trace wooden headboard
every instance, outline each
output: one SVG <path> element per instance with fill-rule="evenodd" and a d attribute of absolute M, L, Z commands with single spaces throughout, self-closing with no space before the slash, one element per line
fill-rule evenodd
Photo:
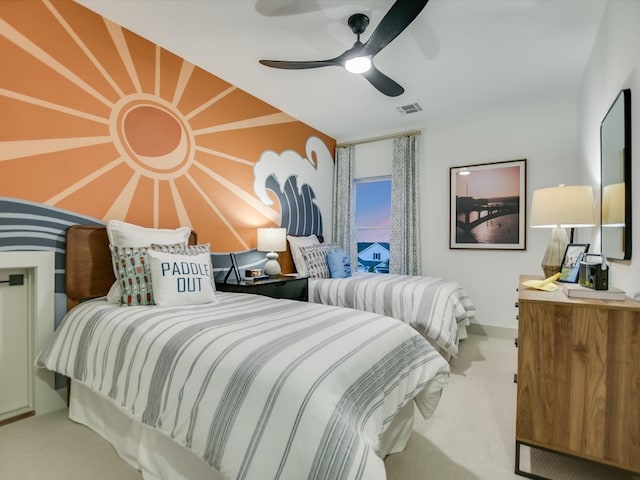
<path fill-rule="evenodd" d="M 94 298 L 106 295 L 115 280 L 109 246 L 109 242 L 105 226 L 98 226 L 76 225 L 68 228 L 66 232 L 65 265 L 65 289 L 67 297 L 67 309 L 70 309 L 85 299 Z M 189 244 L 197 244 L 197 233 L 192 231 L 189 240 Z"/>

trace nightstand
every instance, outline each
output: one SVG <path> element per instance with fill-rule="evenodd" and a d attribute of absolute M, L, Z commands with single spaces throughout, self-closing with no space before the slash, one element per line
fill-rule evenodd
<path fill-rule="evenodd" d="M 216 289 L 220 291 L 257 294 L 274 298 L 289 299 L 308 302 L 308 277 L 297 277 L 281 276 L 255 281 L 243 281 L 237 282 L 233 280 L 223 283 L 216 283 Z"/>

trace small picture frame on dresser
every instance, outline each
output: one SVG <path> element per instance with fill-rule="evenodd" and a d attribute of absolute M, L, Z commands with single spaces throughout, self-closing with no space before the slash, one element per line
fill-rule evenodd
<path fill-rule="evenodd" d="M 588 251 L 590 244 L 586 243 L 584 244 L 568 244 L 565 250 L 562 264 L 560 270 L 560 276 L 557 282 L 574 283 L 578 282 L 580 263 Z"/>

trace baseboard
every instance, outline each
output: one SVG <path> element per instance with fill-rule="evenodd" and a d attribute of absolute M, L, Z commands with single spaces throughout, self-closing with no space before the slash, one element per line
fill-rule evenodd
<path fill-rule="evenodd" d="M 466 327 L 468 333 L 472 334 L 481 335 L 500 338 L 511 339 L 517 337 L 517 329 L 513 328 L 503 327 L 497 326 L 485 325 L 477 323 L 472 323 Z"/>

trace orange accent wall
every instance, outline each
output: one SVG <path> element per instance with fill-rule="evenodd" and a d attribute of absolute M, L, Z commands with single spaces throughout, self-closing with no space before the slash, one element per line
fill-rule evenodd
<path fill-rule="evenodd" d="M 29 200 L 107 221 L 114 218 L 152 227 L 170 228 L 187 224 L 197 231 L 201 242 L 211 242 L 213 251 L 235 251 L 255 247 L 255 229 L 260 226 L 272 226 L 280 205 L 257 207 L 253 184 L 253 167 L 265 151 L 283 152 L 292 149 L 305 161 L 307 139 L 318 136 L 333 156 L 335 140 L 181 58 L 71 1 L 1 0 L 0 5 L 0 56 L 3 60 L 0 85 L 0 196 Z"/>

